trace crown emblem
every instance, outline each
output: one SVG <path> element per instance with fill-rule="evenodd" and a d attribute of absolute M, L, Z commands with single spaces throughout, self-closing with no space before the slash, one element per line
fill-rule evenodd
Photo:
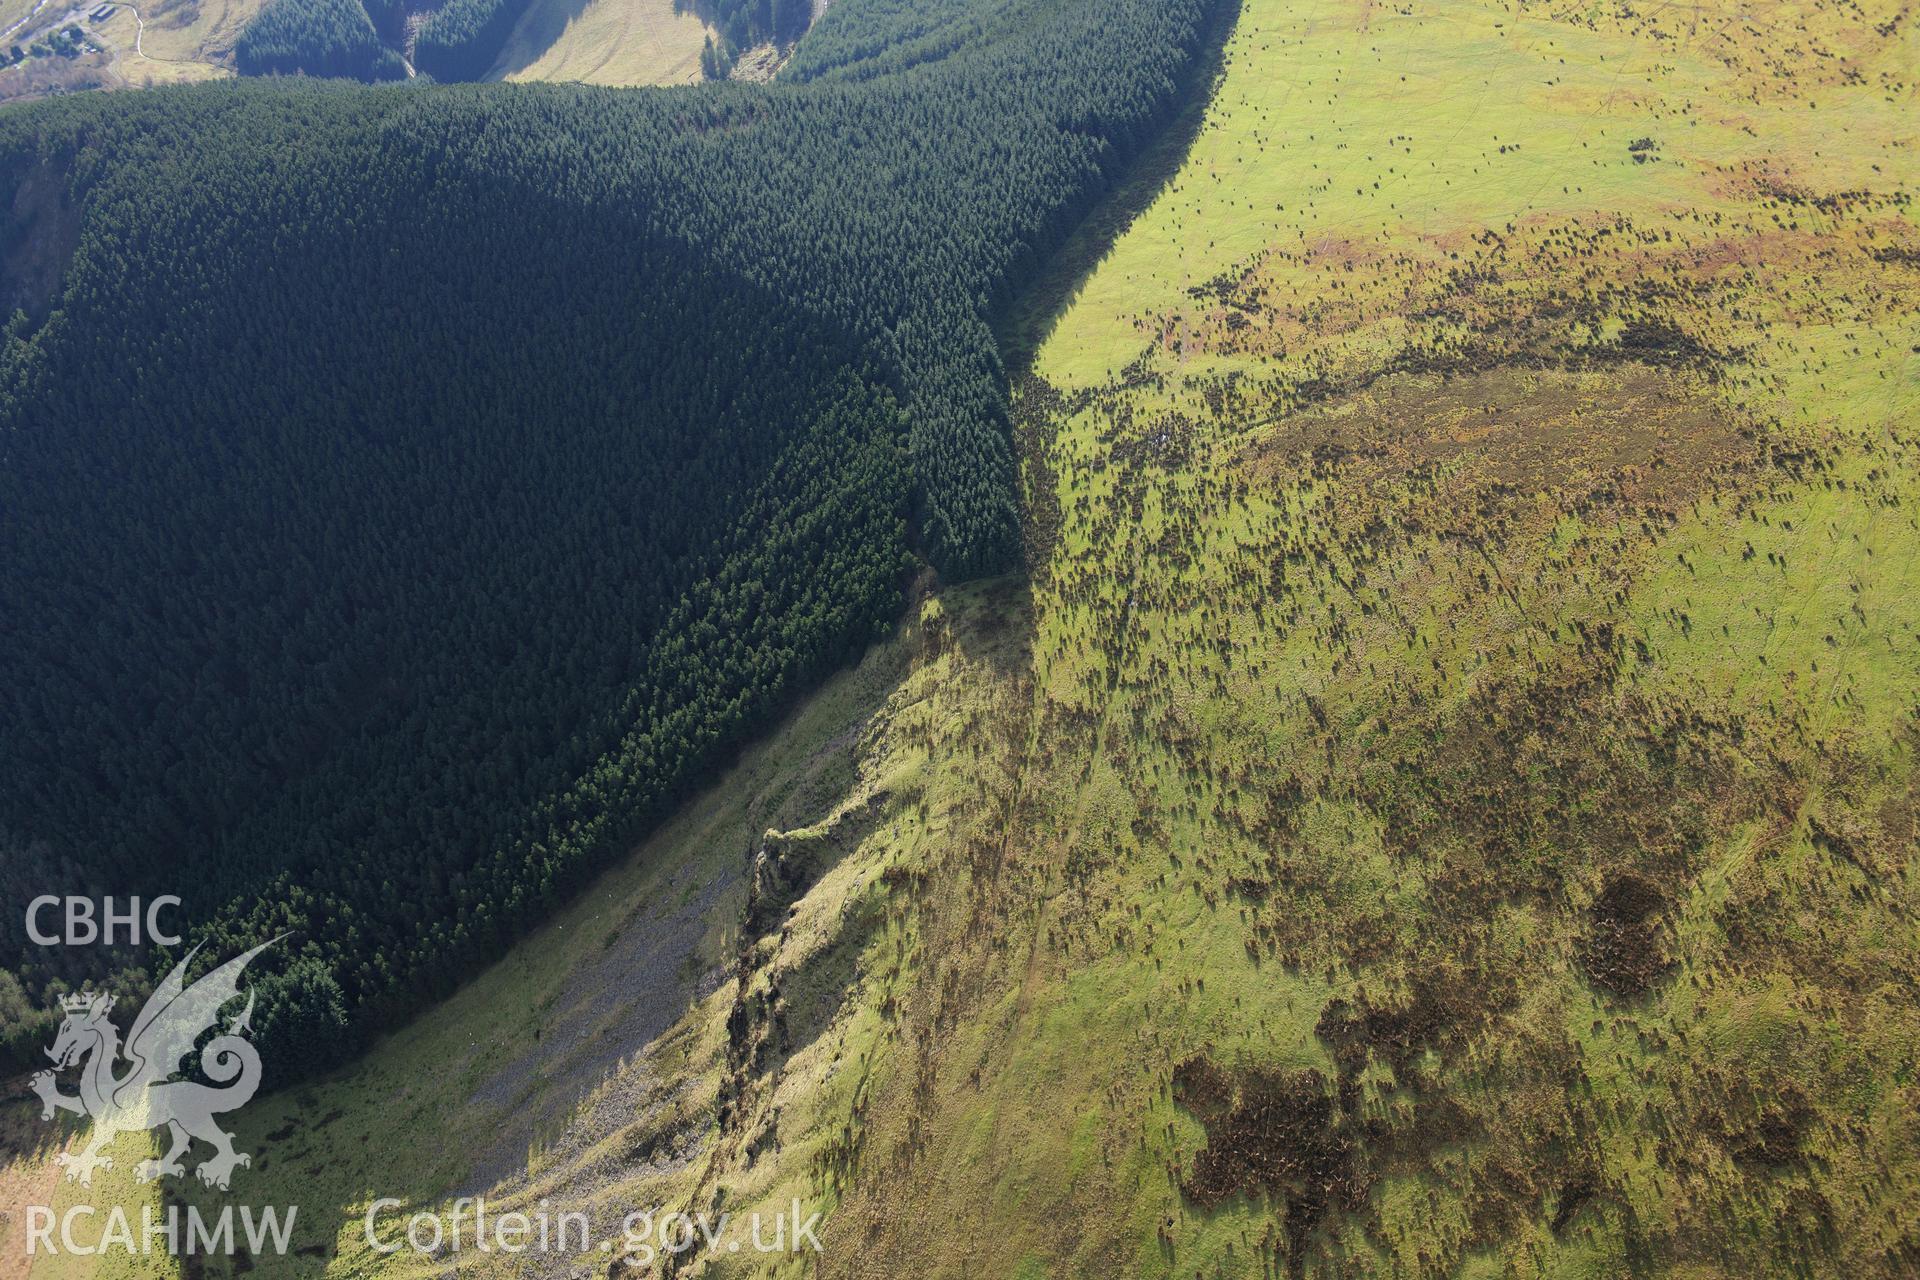
<path fill-rule="evenodd" d="M 61 997 L 61 1005 L 68 1014 L 86 1013 L 97 1007 L 102 1014 L 110 1009 L 115 998 L 103 992 L 84 991 Z"/>

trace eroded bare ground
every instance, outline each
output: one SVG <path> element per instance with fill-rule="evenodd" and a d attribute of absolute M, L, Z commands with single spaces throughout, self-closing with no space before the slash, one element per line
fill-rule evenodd
<path fill-rule="evenodd" d="M 724 980 L 723 969 L 699 962 L 699 944 L 710 927 L 712 915 L 738 883 L 738 872 L 688 884 L 680 874 L 666 880 L 659 907 L 638 913 L 609 933 L 601 953 L 592 963 L 571 973 L 545 1024 L 536 1048 L 485 1081 L 469 1101 L 503 1117 L 493 1145 L 476 1159 L 467 1194 L 524 1184 L 529 1152 L 558 1128 L 558 1136 L 541 1155 L 542 1164 L 575 1162 L 637 1116 L 664 1103 L 645 1061 L 649 1047 L 691 1008 L 710 996 Z"/>

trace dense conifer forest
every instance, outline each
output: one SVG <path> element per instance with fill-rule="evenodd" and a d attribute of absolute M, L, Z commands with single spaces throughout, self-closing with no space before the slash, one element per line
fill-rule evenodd
<path fill-rule="evenodd" d="M 426 19 L 420 30 L 414 54 L 418 68 L 442 81 L 469 81 L 484 78 L 525 8 L 525 0 L 450 0 Z"/>
<path fill-rule="evenodd" d="M 403 79 L 407 71 L 400 55 L 383 42 L 361 0 L 272 0 L 243 32 L 235 47 L 236 62 L 244 75 L 300 73 L 372 81 Z"/>
<path fill-rule="evenodd" d="M 710 0 L 709 3 L 685 6 L 694 9 L 720 34 L 717 41 L 710 37 L 702 56 L 702 69 L 709 79 L 724 79 L 741 50 L 768 42 L 782 48 L 790 45 L 806 32 L 812 15 L 812 0 Z"/>
<path fill-rule="evenodd" d="M 41 891 L 179 893 L 199 939 L 221 954 L 284 932 L 256 1019 L 268 1062 L 322 1064 L 469 974 L 622 849 L 798 693 L 893 626 L 916 556 L 952 580 L 1006 570 L 1020 555 L 1005 380 L 989 325 L 1018 282 L 1062 239 L 1176 109 L 1200 40 L 1205 0 L 978 0 L 930 23 L 893 0 L 839 0 L 775 83 L 658 90 L 248 81 L 46 102 L 0 117 L 0 255 L 14 312 L 0 359 L 0 827 L 9 902 Z M 27 943 L 9 909 L 0 946 L 32 1006 L 89 973 Z M 163 957 L 121 953 L 121 983 L 138 987 Z"/>

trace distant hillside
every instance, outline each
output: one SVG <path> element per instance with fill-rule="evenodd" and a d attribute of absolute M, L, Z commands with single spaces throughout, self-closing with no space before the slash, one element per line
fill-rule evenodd
<path fill-rule="evenodd" d="M 683 84 L 745 76 L 749 56 L 778 65 L 807 31 L 814 17 L 813 0 L 683 2 L 679 0 L 445 0 L 420 4 L 334 0 L 273 0 L 245 32 L 237 53 L 242 73 L 340 76 L 367 81 L 399 78 L 415 67 L 441 81 L 508 79 L 623 85 Z"/>
<path fill-rule="evenodd" d="M 669 0 L 591 0 L 583 6 L 574 0 L 533 0 L 506 42 L 487 78 L 520 81 L 546 81 L 617 85 L 688 84 L 702 80 L 701 54 L 711 37 L 711 28 L 691 9 Z"/>

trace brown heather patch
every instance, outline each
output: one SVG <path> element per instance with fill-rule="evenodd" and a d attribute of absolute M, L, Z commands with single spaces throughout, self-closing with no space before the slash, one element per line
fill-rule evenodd
<path fill-rule="evenodd" d="M 1644 994 L 1671 965 L 1659 929 L 1660 916 L 1669 908 L 1667 897 L 1656 883 L 1631 872 L 1612 877 L 1590 907 L 1590 927 L 1579 951 L 1579 959 L 1594 983 L 1624 998 Z"/>
<path fill-rule="evenodd" d="M 1181 1184 L 1186 1198 L 1209 1210 L 1238 1197 L 1271 1196 L 1285 1203 L 1286 1258 L 1290 1276 L 1304 1275 L 1306 1248 L 1311 1233 L 1333 1207 L 1355 1210 L 1364 1202 L 1369 1187 L 1355 1168 L 1355 1144 L 1327 1080 L 1317 1071 L 1268 1072 L 1257 1068 L 1230 1073 L 1203 1056 L 1182 1061 L 1173 1073 L 1173 1095 L 1206 1129 L 1209 1139 Z"/>
<path fill-rule="evenodd" d="M 1815 190 L 1769 161 L 1742 161 L 1706 170 L 1700 180 L 1745 207 L 1651 220 L 1593 213 L 1517 220 L 1502 227 L 1415 240 L 1398 247 L 1327 237 L 1298 249 L 1268 248 L 1188 292 L 1189 305 L 1136 319 L 1152 350 L 1173 356 L 1256 357 L 1274 364 L 1248 383 L 1267 392 L 1266 421 L 1280 421 L 1400 373 L 1459 375 L 1501 368 L 1572 371 L 1617 368 L 1627 363 L 1693 372 L 1730 390 L 1764 394 L 1769 380 L 1746 362 L 1756 339 L 1809 324 L 1876 326 L 1905 311 L 1904 263 L 1920 256 L 1920 244 L 1905 214 L 1908 196 L 1895 190 Z"/>
<path fill-rule="evenodd" d="M 1637 363 L 1601 371 L 1571 371 L 1504 366 L 1452 376 L 1397 375 L 1280 423 L 1272 435 L 1247 450 L 1253 473 L 1271 484 L 1317 475 L 1340 480 L 1338 503 L 1350 512 L 1377 511 L 1411 480 L 1433 484 L 1432 516 L 1467 532 L 1486 527 L 1479 505 L 1552 495 L 1564 510 L 1579 511 L 1602 505 L 1672 509 L 1684 505 L 1756 452 L 1753 442 L 1683 376 Z"/>

